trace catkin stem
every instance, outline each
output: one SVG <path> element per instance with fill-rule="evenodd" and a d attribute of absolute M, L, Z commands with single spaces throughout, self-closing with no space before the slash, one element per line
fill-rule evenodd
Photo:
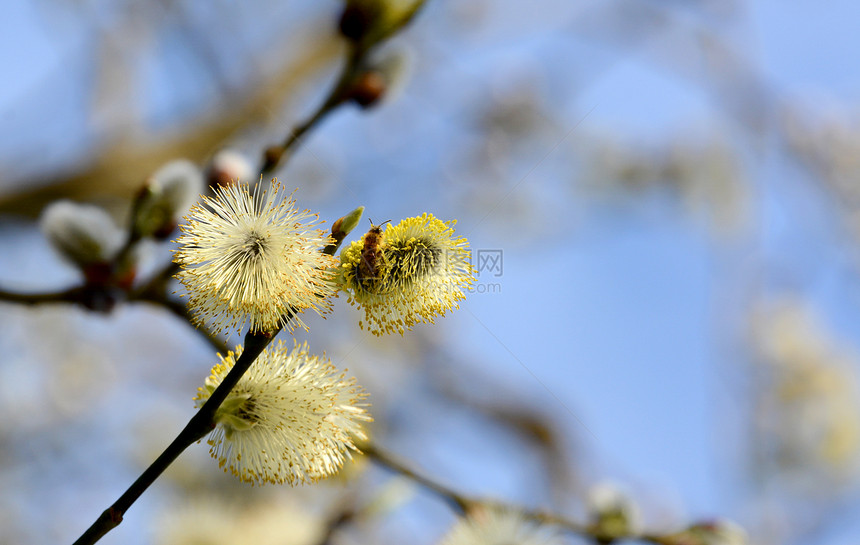
<path fill-rule="evenodd" d="M 347 59 L 340 73 L 336 82 L 329 92 L 326 98 L 309 118 L 292 129 L 286 138 L 281 144 L 268 148 L 264 154 L 263 161 L 260 171 L 261 176 L 265 177 L 277 169 L 283 160 L 291 154 L 295 147 L 301 142 L 304 135 L 330 113 L 347 100 L 347 91 L 350 85 L 357 75 L 366 55 L 366 50 L 351 43 Z"/>
<path fill-rule="evenodd" d="M 187 447 L 204 437 L 214 428 L 214 416 L 216 411 L 253 362 L 272 340 L 279 331 L 268 333 L 250 332 L 245 336 L 243 352 L 231 370 L 222 382 L 179 434 L 162 453 L 109 508 L 105 510 L 87 530 L 73 543 L 77 545 L 92 545 L 111 530 L 120 524 L 126 511 Z"/>

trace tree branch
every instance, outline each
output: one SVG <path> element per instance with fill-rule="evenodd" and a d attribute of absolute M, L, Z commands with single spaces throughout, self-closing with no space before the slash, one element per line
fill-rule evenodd
<path fill-rule="evenodd" d="M 435 494 L 448 504 L 456 511 L 461 514 L 465 514 L 470 506 L 477 502 L 437 482 L 414 471 L 387 453 L 368 443 L 364 443 L 360 446 L 362 453 L 377 463 L 409 479 Z"/>
<path fill-rule="evenodd" d="M 201 439 L 215 427 L 214 417 L 215 412 L 257 357 L 278 333 L 280 328 L 270 332 L 259 333 L 248 332 L 245 337 L 242 353 L 231 370 L 205 403 L 168 447 L 161 454 L 138 478 L 115 503 L 105 510 L 73 545 L 90 545 L 95 543 L 108 532 L 120 524 L 126 511 L 140 496 L 188 446 Z M 161 274 L 156 277 L 134 295 L 141 300 L 149 300 L 167 306 L 176 313 L 188 318 L 188 312 L 183 305 L 181 310 L 166 299 L 144 299 L 163 292 L 164 285 L 170 275 Z M 342 231 L 339 227 L 342 221 L 336 221 L 332 232 L 333 242 L 321 251 L 332 256 L 349 231 Z M 295 311 L 290 311 L 285 317 L 285 321 L 289 321 Z"/>
<path fill-rule="evenodd" d="M 658 545 L 668 545 L 677 543 L 670 534 L 665 536 L 651 534 L 605 535 L 597 528 L 588 524 L 579 523 L 557 514 L 539 510 L 532 510 L 516 505 L 491 500 L 471 498 L 456 491 L 428 477 L 413 470 L 388 453 L 369 443 L 363 443 L 361 447 L 362 452 L 376 463 L 392 471 L 405 477 L 436 495 L 448 504 L 460 515 L 465 515 L 473 508 L 483 506 L 515 511 L 536 522 L 560 527 L 567 531 L 602 544 L 608 544 L 616 541 L 629 540 L 648 542 Z"/>
<path fill-rule="evenodd" d="M 281 144 L 272 146 L 266 149 L 263 154 L 260 172 L 263 177 L 267 176 L 277 169 L 283 160 L 287 160 L 298 144 L 302 143 L 304 135 L 314 128 L 331 112 L 346 101 L 349 97 L 347 92 L 353 82 L 358 77 L 360 67 L 364 60 L 366 50 L 350 43 L 346 61 L 334 85 L 329 92 L 326 98 L 313 114 L 305 121 L 295 126 Z"/>
<path fill-rule="evenodd" d="M 115 301 L 123 297 L 121 290 L 104 287 L 83 285 L 60 291 L 39 293 L 18 293 L 0 289 L 0 301 L 30 306 L 59 303 L 66 304 L 78 304 L 92 310 L 109 311 Z M 193 320 L 184 303 L 170 299 L 165 292 L 167 279 L 176 271 L 175 265 L 171 264 L 158 274 L 148 283 L 140 288 L 124 295 L 129 302 L 142 302 L 164 307 L 175 315 L 192 324 Z M 203 327 L 196 327 L 199 333 L 205 337 L 216 350 L 223 353 L 229 349 L 226 343 L 214 334 Z M 106 307 L 98 307 L 94 302 L 111 299 L 111 304 Z"/>
<path fill-rule="evenodd" d="M 243 352 L 222 382 L 179 434 L 163 452 L 113 504 L 101 514 L 91 526 L 75 541 L 73 545 L 91 545 L 121 523 L 125 512 L 188 446 L 205 437 L 215 426 L 214 418 L 215 412 L 257 357 L 278 333 L 277 330 L 270 333 L 258 333 L 250 332 L 245 336 Z"/>
<path fill-rule="evenodd" d="M 241 96 L 230 96 L 187 125 L 178 129 L 149 135 L 145 139 L 136 134 L 114 133 L 103 135 L 99 140 L 110 144 L 97 152 L 96 158 L 81 170 L 70 173 L 37 175 L 17 182 L 18 193 L 0 195 L 0 212 L 12 212 L 34 217 L 49 203 L 61 198 L 77 200 L 91 200 L 94 194 L 126 200 L 131 197 L 146 177 L 169 160 L 182 156 L 200 164 L 216 150 L 249 126 L 266 122 L 273 112 L 281 108 L 285 98 L 294 94 L 295 89 L 331 66 L 331 62 L 341 55 L 342 45 L 333 39 L 316 39 L 310 46 L 302 47 L 271 75 Z M 329 21 L 314 21 L 308 25 L 308 35 L 326 36 L 324 29 L 331 25 Z"/>
<path fill-rule="evenodd" d="M 42 304 L 57 303 L 76 303 L 81 301 L 83 289 L 82 287 L 74 287 L 62 291 L 41 293 L 16 293 L 0 289 L 0 301 L 21 304 L 30 306 Z"/>

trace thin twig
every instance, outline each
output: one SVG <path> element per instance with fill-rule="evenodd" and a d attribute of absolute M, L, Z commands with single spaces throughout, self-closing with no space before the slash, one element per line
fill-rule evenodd
<path fill-rule="evenodd" d="M 260 171 L 261 176 L 265 177 L 278 168 L 281 163 L 289 158 L 295 147 L 302 142 L 305 134 L 318 125 L 325 117 L 348 99 L 348 90 L 358 75 L 367 50 L 350 43 L 347 58 L 335 83 L 329 92 L 326 98 L 308 119 L 294 127 L 280 145 L 272 146 L 265 150 Z"/>
<path fill-rule="evenodd" d="M 8 302 L 27 305 L 33 305 L 55 303 L 75 303 L 81 301 L 83 291 L 83 287 L 75 287 L 60 291 L 41 293 L 16 293 L 0 289 L 0 301 Z"/>
<path fill-rule="evenodd" d="M 167 282 L 179 270 L 179 266 L 172 262 L 160 271 L 146 284 L 128 294 L 128 301 L 140 301 L 162 306 L 193 326 L 195 322 L 186 304 L 171 298 L 167 293 Z M 198 324 L 195 328 L 218 352 L 225 353 L 230 349 L 222 339 L 202 325 Z"/>
<path fill-rule="evenodd" d="M 352 521 L 355 517 L 356 513 L 350 509 L 343 509 L 330 519 L 326 525 L 324 533 L 317 542 L 320 545 L 330 545 L 336 531 Z"/>
<path fill-rule="evenodd" d="M 226 377 L 180 433 L 153 463 L 138 478 L 115 503 L 103 512 L 83 535 L 76 541 L 74 545 L 90 545 L 95 543 L 108 532 L 121 523 L 124 513 L 140 496 L 187 447 L 201 439 L 214 428 L 214 416 L 217 409 L 253 362 L 277 334 L 280 329 L 270 332 L 262 333 L 248 332 L 245 337 L 243 352 Z M 146 300 L 167 306 L 176 313 L 188 317 L 187 310 L 176 307 L 166 298 L 158 298 L 157 294 L 162 292 L 169 275 L 165 274 L 155 278 L 134 295 L 139 300 Z M 326 247 L 322 252 L 332 255 L 349 232 L 333 232 L 334 242 Z M 284 323 L 288 323 L 296 312 L 293 308 L 284 317 Z"/>
<path fill-rule="evenodd" d="M 18 293 L 4 290 L 0 290 L 0 301 L 31 306 L 37 305 L 62 303 L 67 304 L 78 304 L 91 309 L 95 308 L 92 303 L 93 296 L 99 293 L 100 288 L 104 290 L 104 295 L 122 300 L 123 296 L 121 290 L 95 287 L 83 285 L 56 292 L 32 293 Z M 169 298 L 165 292 L 166 286 L 166 279 L 175 272 L 176 267 L 172 264 L 158 274 L 146 285 L 125 295 L 127 302 L 144 302 L 164 307 L 185 321 L 193 324 L 193 319 L 184 303 Z M 199 326 L 197 330 L 220 352 L 225 353 L 228 349 L 226 343 L 211 332 Z"/>
<path fill-rule="evenodd" d="M 109 508 L 105 510 L 74 544 L 79 545 L 92 545 L 111 530 L 120 524 L 126 511 L 186 448 L 202 438 L 215 427 L 214 416 L 217 409 L 253 362 L 277 334 L 277 330 L 270 333 L 259 333 L 249 332 L 245 337 L 243 352 L 222 382 L 179 434 L 162 453 Z"/>
<path fill-rule="evenodd" d="M 657 545 L 666 545 L 674 542 L 669 535 L 663 536 L 651 534 L 605 535 L 600 529 L 588 524 L 579 523 L 568 518 L 551 512 L 529 509 L 516 505 L 492 500 L 471 498 L 456 491 L 428 477 L 413 470 L 390 454 L 369 443 L 363 443 L 361 447 L 362 452 L 376 463 L 405 477 L 438 496 L 458 513 L 462 515 L 477 507 L 489 507 L 518 512 L 524 516 L 539 523 L 557 526 L 567 531 L 600 543 L 609 543 L 625 540 L 635 540 L 653 543 Z"/>
<path fill-rule="evenodd" d="M 463 514 L 468 510 L 469 506 L 477 503 L 454 490 L 414 471 L 396 459 L 391 455 L 382 451 L 372 444 L 364 443 L 361 447 L 362 452 L 377 463 L 409 479 L 434 493 L 455 509 L 458 513 Z"/>
<path fill-rule="evenodd" d="M 229 348 L 225 341 L 201 324 L 194 325 L 194 319 L 187 306 L 184 302 L 169 298 L 166 294 L 154 294 L 150 292 L 141 292 L 141 293 L 129 295 L 129 301 L 137 301 L 144 302 L 163 307 L 168 310 L 176 316 L 187 322 L 215 348 L 219 353 L 226 354 Z"/>

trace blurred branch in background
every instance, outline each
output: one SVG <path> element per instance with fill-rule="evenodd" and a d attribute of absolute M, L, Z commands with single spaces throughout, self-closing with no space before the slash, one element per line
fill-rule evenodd
<path fill-rule="evenodd" d="M 786 149 L 786 153 L 797 163 L 820 190 L 829 197 L 828 208 L 847 236 L 846 250 L 853 258 L 856 267 L 860 270 L 860 254 L 856 249 L 860 240 L 860 159 L 860 117 L 854 107 L 837 107 L 828 109 L 819 105 L 806 105 L 799 103 L 785 107 L 780 118 L 782 143 Z"/>
<path fill-rule="evenodd" d="M 725 134 L 717 133 L 702 137 L 690 134 L 672 135 L 659 142 L 639 143 L 619 141 L 611 135 L 598 134 L 582 139 L 580 158 L 583 166 L 575 183 L 586 193 L 607 196 L 628 196 L 633 199 L 642 198 L 650 192 L 670 191 L 694 217 L 705 217 L 715 232 L 727 235 L 742 233 L 750 220 L 750 208 L 752 199 L 749 175 L 740 154 Z"/>
<path fill-rule="evenodd" d="M 587 454 L 583 439 L 579 437 L 569 438 L 546 409 L 539 409 L 518 396 L 518 392 L 509 391 L 490 377 L 471 369 L 469 365 L 437 341 L 424 337 L 421 341 L 421 374 L 428 376 L 427 384 L 433 387 L 442 404 L 451 404 L 469 413 L 482 415 L 505 428 L 525 444 L 533 446 L 544 460 L 541 474 L 536 477 L 544 479 L 556 507 L 569 507 L 572 498 L 584 498 L 588 490 L 583 473 L 586 469 Z M 465 384 L 482 384 L 480 391 L 464 387 Z"/>
<path fill-rule="evenodd" d="M 662 4 L 637 0 L 617 0 L 585 8 L 571 26 L 576 36 L 612 46 L 616 55 L 627 56 L 644 55 L 651 64 L 677 74 L 712 97 L 714 104 L 718 106 L 746 132 L 751 142 L 757 143 L 772 124 L 774 112 L 772 92 L 736 31 L 735 24 L 743 22 L 747 7 L 741 2 L 724 2 L 719 5 L 702 2 L 683 8 L 673 4 Z"/>
<path fill-rule="evenodd" d="M 296 57 L 290 57 L 270 75 L 242 93 L 232 93 L 205 114 L 186 123 L 182 127 L 153 134 L 141 133 L 140 127 L 133 126 L 118 134 L 108 134 L 99 138 L 110 143 L 96 152 L 96 156 L 81 170 L 68 171 L 17 182 L 16 186 L 28 189 L 9 192 L 10 181 L 0 180 L 7 189 L 0 197 L 0 213 L 12 213 L 36 216 L 46 204 L 60 198 L 91 200 L 95 196 L 129 199 L 146 178 L 160 166 L 177 157 L 184 157 L 201 164 L 237 135 L 270 119 L 273 111 L 281 111 L 286 97 L 293 95 L 309 79 L 328 69 L 343 47 L 336 39 L 317 39 L 292 49 Z M 307 35 L 331 36 L 331 31 L 311 32 Z M 331 28 L 316 21 L 310 27 Z M 106 73 L 107 78 L 120 77 Z M 293 46 L 300 42 L 290 41 Z"/>
<path fill-rule="evenodd" d="M 756 449 L 759 457 L 757 468 L 764 492 L 778 496 L 784 502 L 803 507 L 794 514 L 788 527 L 770 529 L 782 541 L 820 531 L 840 513 L 838 507 L 855 488 L 860 477 L 860 382 L 856 373 L 860 362 L 857 353 L 826 331 L 802 301 L 786 299 L 762 305 L 754 317 L 753 334 L 760 365 L 755 370 L 759 384 L 757 391 L 757 412 L 754 416 Z"/>

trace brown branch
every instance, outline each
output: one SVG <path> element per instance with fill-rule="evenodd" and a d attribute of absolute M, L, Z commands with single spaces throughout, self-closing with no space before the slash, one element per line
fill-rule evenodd
<path fill-rule="evenodd" d="M 193 318 L 184 303 L 170 298 L 166 292 L 166 282 L 178 269 L 172 263 L 156 275 L 143 287 L 128 293 L 112 286 L 97 286 L 83 285 L 56 292 L 30 293 L 18 293 L 0 289 L 0 302 L 6 302 L 32 306 L 44 304 L 78 304 L 88 309 L 105 312 L 111 310 L 116 302 L 124 298 L 130 302 L 142 302 L 163 307 L 190 324 L 194 323 Z M 226 353 L 229 349 L 226 343 L 204 327 L 198 326 L 196 330 L 207 339 L 218 352 Z"/>
<path fill-rule="evenodd" d="M 439 483 L 414 471 L 405 464 L 399 461 L 389 454 L 369 443 L 364 443 L 360 445 L 362 453 L 381 465 L 409 479 L 435 494 L 446 502 L 456 511 L 461 514 L 466 513 L 470 507 L 478 502 L 463 495 L 450 488 Z"/>
<path fill-rule="evenodd" d="M 281 144 L 269 147 L 264 151 L 260 171 L 261 176 L 265 177 L 272 173 L 284 160 L 288 159 L 298 145 L 303 141 L 303 137 L 312 129 L 318 125 L 327 115 L 349 99 L 349 91 L 352 84 L 359 75 L 361 66 L 364 61 L 366 50 L 351 44 L 349 47 L 346 60 L 335 83 L 322 103 L 308 119 L 294 127 Z"/>
<path fill-rule="evenodd" d="M 144 302 L 163 307 L 168 310 L 176 316 L 187 322 L 215 348 L 219 353 L 226 354 L 229 348 L 225 341 L 201 324 L 196 324 L 194 319 L 184 302 L 169 298 L 165 293 L 160 294 L 149 292 L 144 292 L 137 294 L 130 294 L 129 301 L 137 301 Z"/>
<path fill-rule="evenodd" d="M 73 545 L 91 545 L 121 523 L 125 513 L 142 494 L 188 446 L 205 437 L 215 426 L 214 419 L 215 412 L 257 357 L 271 341 L 279 331 L 268 333 L 256 333 L 250 332 L 245 336 L 243 352 L 222 382 L 179 434 L 163 452 L 113 504 L 101 514 L 91 526 L 75 541 Z"/>
<path fill-rule="evenodd" d="M 20 293 L 12 292 L 0 289 L 0 301 L 21 304 L 30 306 L 34 305 L 56 303 L 77 303 L 81 301 L 82 297 L 83 287 L 74 287 L 63 291 L 39 293 Z"/>
<path fill-rule="evenodd" d="M 215 427 L 214 418 L 215 412 L 257 357 L 278 333 L 280 328 L 273 331 L 260 333 L 250 332 L 245 335 L 243 352 L 223 381 L 180 433 L 153 463 L 138 478 L 115 503 L 105 510 L 83 535 L 76 541 L 74 545 L 90 545 L 95 543 L 108 532 L 120 524 L 126 511 L 187 447 L 202 438 Z M 134 296 L 142 300 L 149 300 L 167 306 L 176 312 L 188 317 L 184 304 L 181 310 L 169 304 L 169 300 L 158 297 L 170 276 L 171 267 L 167 267 L 161 274 L 156 276 Z M 332 256 L 348 232 L 343 232 L 339 229 L 333 229 L 334 242 L 321 251 Z M 295 311 L 291 310 L 285 317 L 285 323 L 291 319 Z M 335 226 L 343 225 L 341 221 L 335 221 Z"/>
<path fill-rule="evenodd" d="M 17 193 L 0 195 L 0 213 L 11 213 L 36 217 L 47 203 L 63 198 L 92 200 L 94 194 L 111 199 L 128 200 L 151 173 L 168 161 L 180 157 L 185 157 L 197 163 L 201 163 L 237 133 L 252 125 L 263 123 L 272 116 L 272 112 L 280 110 L 285 98 L 293 95 L 296 88 L 328 67 L 332 60 L 344 49 L 337 39 L 315 39 L 310 47 L 301 49 L 296 57 L 289 59 L 277 72 L 241 97 L 225 100 L 199 118 L 192 120 L 185 127 L 151 135 L 145 139 L 136 135 L 116 134 L 101 135 L 100 141 L 109 142 L 88 165 L 71 173 L 52 173 L 17 181 L 13 185 L 21 190 Z M 330 25 L 328 21 L 320 21 L 309 24 L 308 35 L 327 36 L 321 27 Z"/>
<path fill-rule="evenodd" d="M 600 543 L 610 543 L 623 540 L 635 540 L 648 542 L 658 545 L 668 545 L 676 543 L 671 534 L 663 536 L 650 534 L 606 535 L 594 526 L 577 522 L 557 514 L 545 511 L 528 509 L 521 506 L 492 500 L 472 498 L 462 494 L 449 487 L 413 470 L 390 454 L 369 443 L 363 443 L 361 447 L 362 452 L 376 463 L 405 477 L 438 496 L 460 514 L 467 514 L 473 509 L 479 507 L 489 507 L 518 512 L 530 519 L 540 523 L 557 526 L 567 531 Z"/>

